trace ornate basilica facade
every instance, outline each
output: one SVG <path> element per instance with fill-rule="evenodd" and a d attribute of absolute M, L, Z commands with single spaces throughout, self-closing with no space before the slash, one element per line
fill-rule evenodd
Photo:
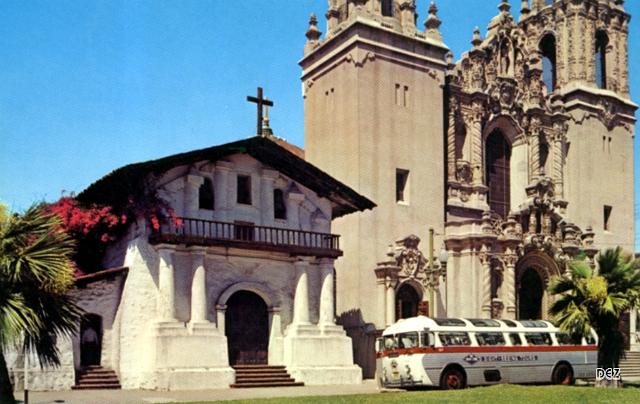
<path fill-rule="evenodd" d="M 337 311 L 354 340 L 356 354 L 367 375 L 368 361 L 365 349 L 372 341 L 371 334 L 407 315 L 461 316 L 521 319 L 544 318 L 552 301 L 545 291 L 551 277 L 565 275 L 568 262 L 580 252 L 592 262 L 600 248 L 620 246 L 629 253 L 634 251 L 633 144 L 636 105 L 630 100 L 628 78 L 628 27 L 630 19 L 622 0 L 522 0 L 518 21 L 511 13 L 511 3 L 502 0 L 484 35 L 477 27 L 471 36 L 471 47 L 456 63 L 441 34 L 437 7 L 432 3 L 422 31 L 418 26 L 414 0 L 331 0 L 326 16 L 328 33 L 323 38 L 312 16 L 301 66 L 305 101 L 305 136 L 306 158 L 377 203 L 377 209 L 333 221 L 337 232 L 343 234 L 345 256 L 337 264 Z M 433 250 L 418 242 L 434 238 L 437 250 L 443 249 L 442 264 L 433 258 Z"/>

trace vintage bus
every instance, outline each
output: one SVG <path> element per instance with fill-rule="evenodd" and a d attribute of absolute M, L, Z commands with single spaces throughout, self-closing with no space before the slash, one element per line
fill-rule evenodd
<path fill-rule="evenodd" d="M 444 389 L 459 389 L 467 386 L 503 383 L 541 383 L 572 384 L 576 378 L 595 378 L 597 362 L 597 340 L 594 332 L 577 342 L 547 321 L 523 321 L 486 319 L 432 318 L 419 316 L 401 320 L 388 327 L 377 341 L 376 376 L 380 387 L 399 387 L 438 386 Z"/>

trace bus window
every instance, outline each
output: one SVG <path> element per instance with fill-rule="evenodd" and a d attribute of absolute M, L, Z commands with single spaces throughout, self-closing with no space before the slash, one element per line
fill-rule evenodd
<path fill-rule="evenodd" d="M 418 343 L 419 341 L 417 332 L 412 332 L 410 333 L 404 333 L 396 335 L 398 342 L 398 348 L 411 348 L 418 347 Z"/>
<path fill-rule="evenodd" d="M 509 336 L 510 341 L 512 345 L 516 346 L 517 345 L 522 345 L 522 341 L 520 335 L 517 333 L 510 333 Z"/>
<path fill-rule="evenodd" d="M 467 332 L 440 332 L 439 335 L 439 339 L 443 346 L 467 345 L 471 345 L 471 341 Z"/>
<path fill-rule="evenodd" d="M 513 328 L 517 327 L 517 324 L 511 320 L 503 319 L 499 321 L 501 321 L 509 327 Z"/>
<path fill-rule="evenodd" d="M 394 337 L 395 336 L 385 336 L 384 339 L 384 349 L 387 350 L 392 350 L 397 348 L 396 341 Z"/>
<path fill-rule="evenodd" d="M 520 322 L 524 327 L 531 328 L 547 328 L 547 324 L 543 321 L 535 320 L 521 320 Z"/>
<path fill-rule="evenodd" d="M 551 337 L 550 337 L 549 333 L 525 333 L 525 337 L 529 345 L 552 345 Z"/>
<path fill-rule="evenodd" d="M 443 326 L 459 326 L 463 327 L 467 325 L 466 324 L 463 320 L 456 318 L 437 318 L 433 319 L 438 325 Z"/>
<path fill-rule="evenodd" d="M 466 319 L 469 321 L 475 326 L 478 327 L 500 327 L 500 323 L 498 321 L 490 319 Z"/>
<path fill-rule="evenodd" d="M 435 342 L 434 333 L 432 332 L 423 332 L 420 334 L 421 338 L 421 346 L 424 347 L 428 347 L 433 346 L 434 340 Z"/>
<path fill-rule="evenodd" d="M 505 345 L 506 343 L 503 334 L 500 332 L 483 332 L 479 333 L 476 333 L 476 339 L 479 345 Z"/>
<path fill-rule="evenodd" d="M 580 341 L 573 338 L 569 334 L 565 333 L 558 332 L 557 334 L 556 332 L 556 338 L 558 342 L 559 345 L 580 345 Z"/>

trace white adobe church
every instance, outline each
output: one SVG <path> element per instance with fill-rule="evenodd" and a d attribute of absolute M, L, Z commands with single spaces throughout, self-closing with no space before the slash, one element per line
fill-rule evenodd
<path fill-rule="evenodd" d="M 120 168 L 90 186 L 77 198 L 96 202 L 118 189 L 121 181 L 154 176 L 159 196 L 170 204 L 183 223 L 163 222 L 156 230 L 143 218 L 130 227 L 128 234 L 109 248 L 104 263 L 109 269 L 78 278 L 74 294 L 80 307 L 86 311 L 78 334 L 71 339 L 58 341 L 63 363 L 59 369 L 38 370 L 36 360 L 32 360 L 28 384 L 31 390 L 109 387 L 176 390 L 226 388 L 233 386 L 361 383 L 362 370 L 353 363 L 351 340 L 335 322 L 334 261 L 342 255 L 338 235 L 331 234 L 331 219 L 376 206 L 372 202 L 300 158 L 301 150 L 268 134 L 261 136 Z M 18 389 L 21 385 L 24 358 L 8 356 Z M 255 372 L 270 373 L 261 379 Z"/>

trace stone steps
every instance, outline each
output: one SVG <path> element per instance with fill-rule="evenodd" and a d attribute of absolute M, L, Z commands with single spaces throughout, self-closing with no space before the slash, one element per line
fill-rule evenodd
<path fill-rule="evenodd" d="M 79 373 L 76 385 L 72 386 L 72 390 L 106 389 L 120 389 L 119 379 L 114 371 L 110 369 L 106 369 L 98 366 L 91 366 Z"/>
<path fill-rule="evenodd" d="M 297 382 L 289 375 L 284 366 L 252 365 L 238 365 L 233 367 L 236 372 L 236 382 L 229 387 L 235 388 L 270 387 L 304 386 L 303 382 Z"/>
<path fill-rule="evenodd" d="M 627 351 L 625 359 L 621 360 L 619 366 L 621 370 L 621 376 L 623 379 L 630 378 L 640 378 L 640 352 L 631 352 Z"/>

